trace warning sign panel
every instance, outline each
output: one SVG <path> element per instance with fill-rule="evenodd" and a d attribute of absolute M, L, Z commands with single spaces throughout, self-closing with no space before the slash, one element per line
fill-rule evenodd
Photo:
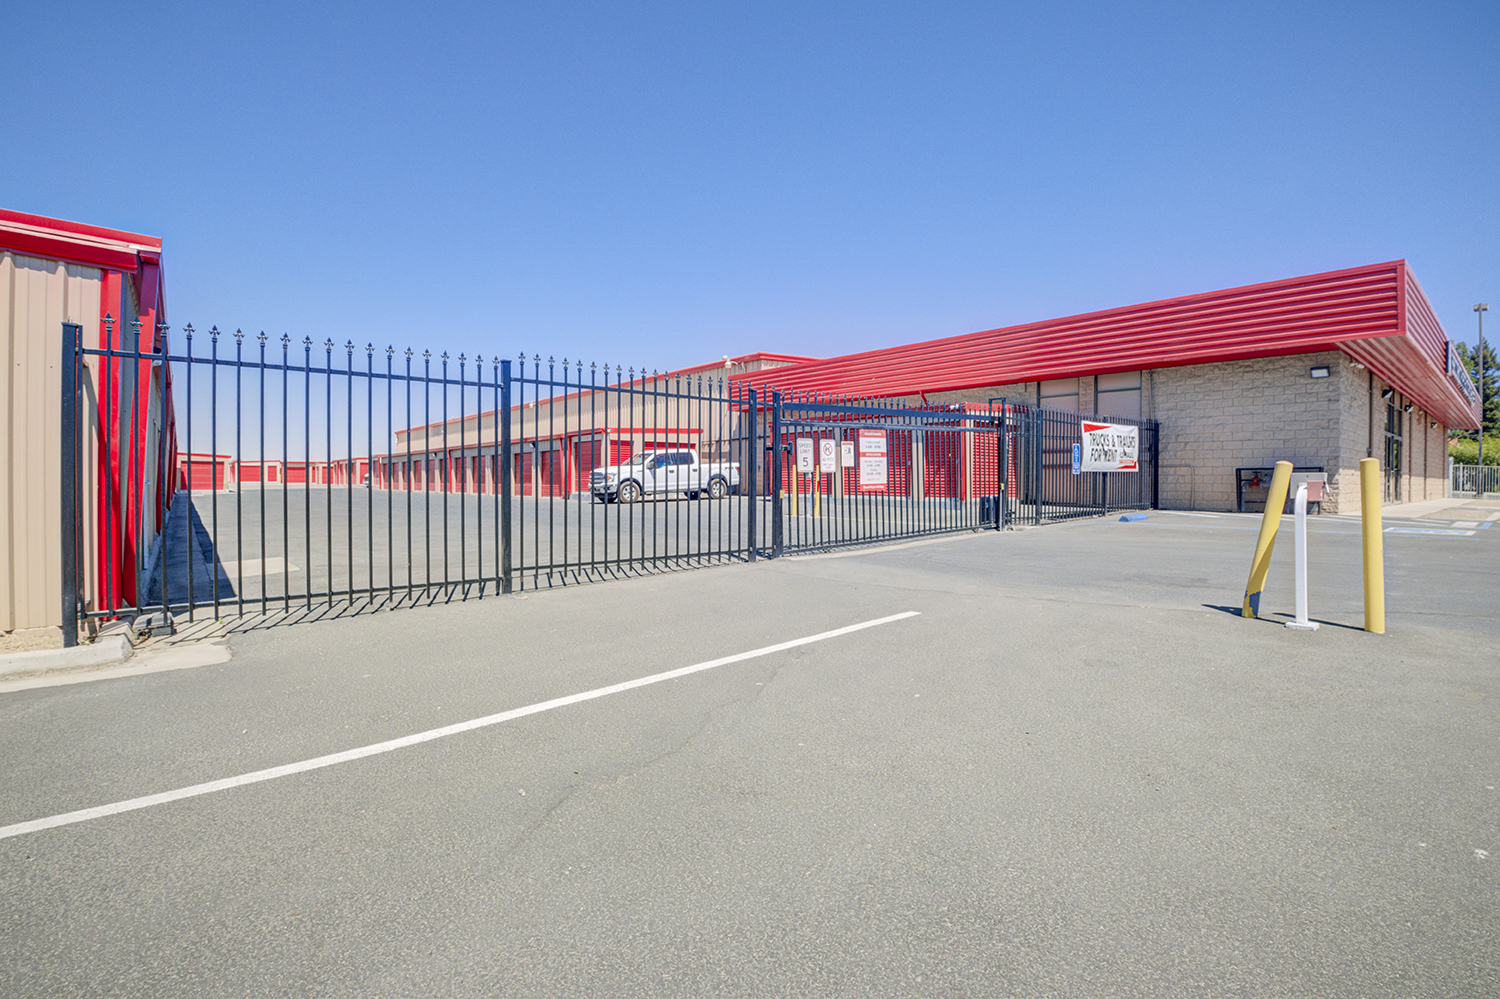
<path fill-rule="evenodd" d="M 1133 426 L 1081 421 L 1082 441 L 1081 472 L 1138 471 L 1138 428 Z"/>
<path fill-rule="evenodd" d="M 828 438 L 819 440 L 819 473 L 833 473 L 837 471 L 837 463 L 838 441 Z"/>
<path fill-rule="evenodd" d="M 888 484 L 888 458 L 887 435 L 885 430 L 859 429 L 857 433 L 857 450 L 859 491 L 864 492 L 885 492 Z"/>

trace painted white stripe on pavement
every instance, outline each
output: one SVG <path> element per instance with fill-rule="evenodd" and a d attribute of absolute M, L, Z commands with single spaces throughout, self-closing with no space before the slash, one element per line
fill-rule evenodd
<path fill-rule="evenodd" d="M 86 821 L 300 773 L 380 754 L 606 696 L 837 637 L 919 615 L 917 611 L 908 611 L 672 670 L 390 740 L 333 754 L 169 791 L 0 827 L 0 839 Z"/>

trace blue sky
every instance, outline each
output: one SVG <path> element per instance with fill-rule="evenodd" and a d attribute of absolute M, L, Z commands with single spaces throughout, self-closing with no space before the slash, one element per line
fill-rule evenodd
<path fill-rule="evenodd" d="M 538 354 L 665 369 L 760 349 L 825 356 L 1395 258 L 1409 259 L 1452 338 L 1474 341 L 1474 301 L 1500 302 L 1500 4 L 703 4 L 641 2 L 471 5 L 24 5 L 1 25 L 10 84 L 0 206 L 163 236 L 171 322 L 491 355 Z"/>

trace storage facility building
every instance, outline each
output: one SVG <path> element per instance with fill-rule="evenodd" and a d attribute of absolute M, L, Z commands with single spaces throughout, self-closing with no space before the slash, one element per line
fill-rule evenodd
<path fill-rule="evenodd" d="M 1242 507 L 1247 476 L 1282 460 L 1327 472 L 1327 512 L 1356 512 L 1359 508 L 1358 460 L 1380 458 L 1387 504 L 1445 496 L 1447 432 L 1478 427 L 1478 395 L 1413 273 L 1404 259 L 939 339 L 734 376 L 741 387 L 869 398 L 898 398 L 929 405 L 952 403 L 982 404 L 992 399 L 1089 414 L 1160 422 L 1160 507 L 1231 511 Z"/>

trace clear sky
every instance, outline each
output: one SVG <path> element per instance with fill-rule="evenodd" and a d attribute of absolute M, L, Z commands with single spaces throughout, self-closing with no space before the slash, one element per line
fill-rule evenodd
<path fill-rule="evenodd" d="M 0 206 L 162 236 L 171 323 L 490 355 L 531 353 L 664 369 L 759 350 L 826 356 L 1402 257 L 1409 260 L 1453 339 L 1474 341 L 1473 303 L 1487 300 L 1500 337 L 1500 3 L 661 3 L 632 3 L 358 4 L 11 4 L 0 23 L 8 85 Z"/>

